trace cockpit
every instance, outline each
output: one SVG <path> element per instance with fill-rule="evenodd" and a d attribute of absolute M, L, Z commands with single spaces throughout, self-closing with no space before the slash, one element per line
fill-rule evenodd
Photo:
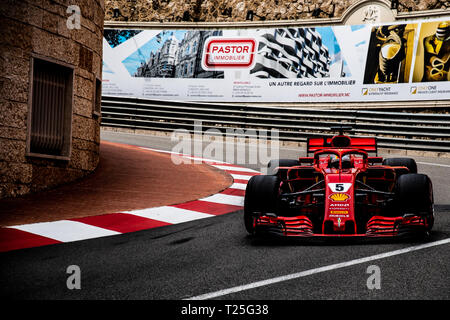
<path fill-rule="evenodd" d="M 315 156 L 315 166 L 321 169 L 326 169 L 331 172 L 341 170 L 349 170 L 355 168 L 363 168 L 367 159 L 367 155 L 365 153 L 354 150 L 346 152 L 333 151 L 329 150 L 330 151 L 325 151 L 317 152 Z"/>

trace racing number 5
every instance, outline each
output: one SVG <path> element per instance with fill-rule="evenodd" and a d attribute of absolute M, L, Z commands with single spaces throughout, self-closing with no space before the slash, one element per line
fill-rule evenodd
<path fill-rule="evenodd" d="M 352 184 L 350 183 L 330 183 L 328 184 L 332 192 L 346 192 L 351 188 Z"/>

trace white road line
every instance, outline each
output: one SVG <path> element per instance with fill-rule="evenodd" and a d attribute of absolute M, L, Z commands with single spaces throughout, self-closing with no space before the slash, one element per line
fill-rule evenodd
<path fill-rule="evenodd" d="M 220 160 L 219 160 L 203 158 L 200 157 L 190 156 L 183 155 L 183 157 L 196 161 L 201 162 L 203 162 L 207 164 L 210 163 L 217 163 L 226 164 L 228 163 Z"/>
<path fill-rule="evenodd" d="M 138 147 L 141 149 L 152 151 L 163 153 L 175 154 L 181 156 L 189 156 L 188 154 L 184 154 L 176 153 L 171 151 L 155 149 L 154 148 L 142 147 Z"/>
<path fill-rule="evenodd" d="M 193 156 L 189 154 L 183 154 L 171 151 L 155 149 L 154 148 L 142 147 L 138 147 L 145 150 L 146 150 L 158 152 L 162 153 L 166 153 L 177 156 L 186 158 L 191 160 L 208 163 L 208 162 L 212 163 L 216 163 L 227 164 L 229 163 L 220 160 L 210 159 L 194 156 Z"/>
<path fill-rule="evenodd" d="M 17 226 L 9 227 L 16 229 L 46 237 L 52 239 L 63 242 L 69 242 L 114 235 L 121 234 L 118 232 L 101 228 L 75 221 L 63 220 L 58 220 L 60 221 L 37 223 Z"/>
<path fill-rule="evenodd" d="M 223 165 L 212 165 L 212 166 L 222 170 L 237 171 L 245 172 L 258 173 L 258 171 L 248 168 L 243 167 L 239 167 Z"/>
<path fill-rule="evenodd" d="M 124 213 L 131 214 L 142 217 L 172 224 L 176 224 L 196 220 L 215 216 L 213 215 L 199 212 L 168 206 L 163 206 L 161 207 L 157 207 L 146 209 L 129 211 L 121 212 Z"/>
<path fill-rule="evenodd" d="M 175 207 L 163 206 L 164 207 L 159 207 L 139 210 L 127 211 L 122 212 L 145 218 L 164 222 L 174 224 L 207 218 L 214 217 L 214 215 L 200 212 L 183 209 Z"/>
<path fill-rule="evenodd" d="M 418 164 L 429 165 L 435 166 L 448 167 L 450 168 L 450 165 L 442 164 L 433 163 L 423 162 L 417 162 Z"/>
<path fill-rule="evenodd" d="M 382 259 L 415 251 L 450 243 L 450 238 L 441 240 L 419 245 L 397 250 L 379 254 L 367 257 L 344 262 L 322 267 L 291 274 L 251 283 L 226 289 L 225 289 L 192 297 L 184 300 L 199 300 L 212 299 L 234 293 L 252 289 L 277 283 L 300 278 L 319 273 L 338 269 L 359 264 L 361 264 L 376 260 Z"/>
<path fill-rule="evenodd" d="M 227 189 L 233 189 L 246 190 L 247 184 L 239 183 L 234 183 Z"/>
<path fill-rule="evenodd" d="M 239 206 L 243 206 L 244 204 L 244 197 L 242 196 L 229 195 L 225 194 L 219 194 L 221 193 L 204 198 L 198 200 L 223 204 Z"/>
<path fill-rule="evenodd" d="M 240 175 L 236 174 L 232 174 L 230 175 L 234 178 L 232 179 L 239 180 L 248 180 L 253 176 L 247 175 Z"/>

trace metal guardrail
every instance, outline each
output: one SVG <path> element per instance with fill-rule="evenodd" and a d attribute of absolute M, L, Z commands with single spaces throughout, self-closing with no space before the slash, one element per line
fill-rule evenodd
<path fill-rule="evenodd" d="M 194 134 L 194 123 L 200 120 L 202 124 L 202 130 L 219 129 L 224 134 L 227 129 L 242 129 L 248 131 L 241 134 L 248 137 L 249 129 L 278 129 L 280 140 L 285 141 L 306 142 L 307 137 L 329 135 L 329 126 L 344 124 L 353 126 L 352 135 L 377 137 L 379 147 L 386 148 L 446 152 L 450 152 L 450 114 L 444 113 L 422 113 L 363 110 L 333 109 L 329 110 L 291 107 L 263 106 L 212 103 L 199 103 L 172 101 L 160 101 L 118 97 L 103 96 L 102 101 L 102 126 L 135 129 L 142 129 L 164 131 L 172 131 L 176 129 L 185 129 Z"/>

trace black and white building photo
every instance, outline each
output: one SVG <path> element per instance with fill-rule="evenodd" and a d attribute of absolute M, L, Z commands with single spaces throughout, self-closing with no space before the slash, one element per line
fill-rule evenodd
<path fill-rule="evenodd" d="M 180 41 L 173 35 L 163 43 L 160 49 L 151 52 L 149 59 L 138 68 L 134 76 L 139 77 L 170 78 L 224 78 L 224 72 L 206 71 L 202 68 L 201 63 L 203 48 L 206 39 L 212 36 L 218 36 L 222 35 L 222 31 L 186 31 L 182 40 Z"/>
<path fill-rule="evenodd" d="M 331 62 L 331 58 L 328 47 L 323 44 L 321 35 L 313 28 L 280 28 L 276 29 L 261 29 L 257 31 L 258 50 L 256 56 L 256 60 L 255 67 L 250 71 L 250 75 L 259 78 L 316 78 L 329 77 Z"/>

